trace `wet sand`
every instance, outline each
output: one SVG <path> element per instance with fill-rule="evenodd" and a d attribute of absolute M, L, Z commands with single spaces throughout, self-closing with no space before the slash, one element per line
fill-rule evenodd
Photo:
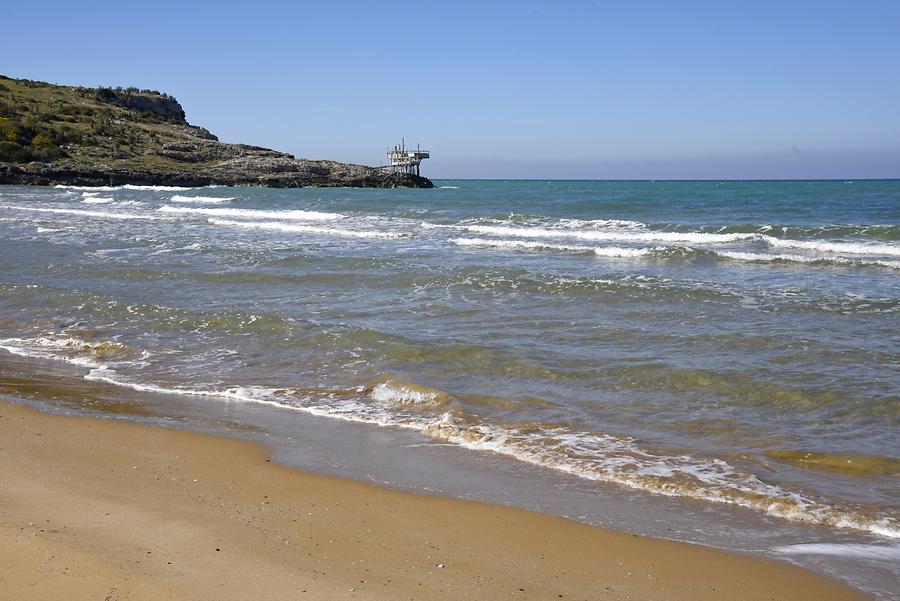
<path fill-rule="evenodd" d="M 249 443 L 115 421 L 47 415 L 16 405 L 0 404 L 0 599 L 161 599 L 465 599 L 804 600 L 844 600 L 868 598 L 812 573 L 795 567 L 686 544 L 629 535 L 550 516 L 484 504 L 390 491 L 350 481 L 298 472 L 268 461 L 265 449 Z"/>

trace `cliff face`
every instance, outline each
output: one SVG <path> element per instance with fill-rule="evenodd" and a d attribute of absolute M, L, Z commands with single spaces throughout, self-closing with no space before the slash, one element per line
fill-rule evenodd
<path fill-rule="evenodd" d="M 94 96 L 98 101 L 119 106 L 138 112 L 157 116 L 166 121 L 187 125 L 185 112 L 178 101 L 173 98 L 151 91 L 133 93 L 126 90 L 115 90 L 108 88 L 101 88 L 96 91 Z"/>
<path fill-rule="evenodd" d="M 187 122 L 183 108 L 173 97 L 151 90 L 66 87 L 25 80 L 14 80 L 0 76 L 0 184 L 75 185 L 143 184 L 197 186 L 208 185 L 256 185 L 272 187 L 339 186 L 364 187 L 433 187 L 429 179 L 405 174 L 393 174 L 369 167 L 332 161 L 297 159 L 288 154 L 255 146 L 222 143 L 210 132 Z"/>

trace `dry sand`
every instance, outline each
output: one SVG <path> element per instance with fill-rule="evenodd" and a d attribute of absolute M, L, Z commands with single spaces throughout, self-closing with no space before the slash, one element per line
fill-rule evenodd
<path fill-rule="evenodd" d="M 846 600 L 867 598 L 803 569 L 690 545 L 629 535 L 540 514 L 462 501 L 400 493 L 340 479 L 297 472 L 269 462 L 263 448 L 247 443 L 99 419 L 51 416 L 14 405 L 0 403 L 0 599 L 144 600 L 355 599 L 500 599 L 767 600 Z"/>

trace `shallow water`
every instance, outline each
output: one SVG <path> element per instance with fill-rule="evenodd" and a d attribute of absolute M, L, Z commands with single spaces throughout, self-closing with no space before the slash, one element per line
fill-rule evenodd
<path fill-rule="evenodd" d="M 529 466 L 629 490 L 746 508 L 773 519 L 868 535 L 877 543 L 900 536 L 898 521 L 900 270 L 900 182 L 503 182 L 445 181 L 435 190 L 317 190 L 113 188 L 0 188 L 0 345 L 12 353 L 76 364 L 89 380 L 150 392 L 182 392 L 206 398 L 411 430 L 437 441 L 505 457 Z"/>

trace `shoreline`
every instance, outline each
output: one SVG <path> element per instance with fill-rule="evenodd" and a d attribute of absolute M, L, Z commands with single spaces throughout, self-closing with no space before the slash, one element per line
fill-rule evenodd
<path fill-rule="evenodd" d="M 52 168 L 33 174 L 17 164 L 0 162 L 0 186 L 35 187 L 88 187 L 100 189 L 127 186 L 181 187 L 191 189 L 210 187 L 248 188 L 255 187 L 278 189 L 360 188 L 381 189 L 429 189 L 435 187 L 431 181 L 423 177 L 384 173 L 375 177 L 328 181 L 307 181 L 279 180 L 265 181 L 243 180 L 224 178 L 198 177 L 182 174 L 159 174 L 148 172 L 130 172 L 126 169 L 112 170 L 102 172 L 76 167 L 53 171 Z M 350 167 L 375 173 L 380 172 L 379 168 L 362 165 L 345 164 Z M 321 163 L 338 163 L 334 161 L 314 161 Z"/>
<path fill-rule="evenodd" d="M 260 444 L 163 428 L 94 418 L 50 415 L 15 403 L 0 401 L 0 469 L 5 474 L 0 490 L 0 559 L 7 568 L 0 577 L 0 590 L 19 598 L 55 597 L 62 592 L 84 598 L 245 599 L 266 591 L 265 598 L 448 599 L 452 598 L 613 599 L 868 599 L 862 594 L 799 567 L 689 544 L 623 533 L 544 514 L 474 502 L 394 491 L 340 478 L 310 474 L 276 464 Z"/>

